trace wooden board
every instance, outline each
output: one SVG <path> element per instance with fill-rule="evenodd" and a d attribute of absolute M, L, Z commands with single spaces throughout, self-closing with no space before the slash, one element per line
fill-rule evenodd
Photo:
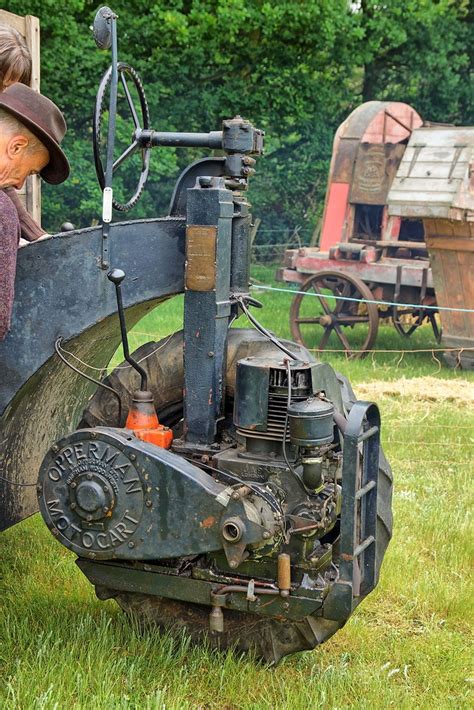
<path fill-rule="evenodd" d="M 388 210 L 390 215 L 405 217 L 433 217 L 465 220 L 463 210 L 474 211 L 474 198 L 467 189 L 471 167 L 474 160 L 474 127 L 454 127 L 444 128 L 435 127 L 418 129 L 413 132 L 388 195 Z"/>
<path fill-rule="evenodd" d="M 0 10 L 0 23 L 7 25 L 14 28 L 24 37 L 32 57 L 32 69 L 30 87 L 37 91 L 40 92 L 40 27 L 38 18 L 30 15 L 23 16 L 19 16 L 4 10 Z M 41 224 L 41 178 L 35 175 L 28 178 L 24 188 L 19 192 L 20 196 L 28 211 L 37 222 Z"/>
<path fill-rule="evenodd" d="M 449 308 L 474 310 L 474 225 L 464 222 L 431 219 L 424 221 L 426 243 L 428 247 L 437 301 L 439 306 Z M 439 311 L 443 332 L 442 341 L 447 347 L 462 341 L 465 347 L 474 347 L 474 313 L 465 313 L 457 311 Z"/>

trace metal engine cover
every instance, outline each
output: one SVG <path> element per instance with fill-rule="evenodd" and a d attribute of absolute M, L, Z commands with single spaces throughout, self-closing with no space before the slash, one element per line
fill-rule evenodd
<path fill-rule="evenodd" d="M 77 431 L 51 448 L 41 466 L 37 490 L 41 514 L 56 539 L 80 556 L 92 559 L 157 560 L 225 549 L 227 544 L 221 535 L 229 521 L 240 520 L 244 532 L 239 543 L 243 547 L 261 542 L 274 532 L 261 524 L 264 522 L 249 503 L 232 499 L 229 489 L 180 456 L 137 439 L 127 430 L 103 428 Z"/>
<path fill-rule="evenodd" d="M 74 550 L 77 554 L 96 558 L 113 557 L 120 554 L 124 545 L 132 549 L 135 545 L 134 536 L 141 521 L 145 507 L 146 481 L 133 452 L 118 446 L 116 442 L 92 432 L 86 437 L 84 432 L 77 432 L 52 448 L 42 465 L 39 478 L 38 492 L 40 511 L 52 533 L 66 546 Z"/>

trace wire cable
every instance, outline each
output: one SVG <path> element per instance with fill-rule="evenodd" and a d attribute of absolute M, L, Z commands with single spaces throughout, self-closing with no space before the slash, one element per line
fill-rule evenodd
<path fill-rule="evenodd" d="M 351 297 L 339 296 L 332 294 L 327 294 L 316 292 L 310 292 L 289 288 L 282 288 L 261 284 L 252 283 L 252 288 L 259 290 L 263 290 L 287 293 L 294 295 L 301 295 L 319 298 L 321 297 L 325 298 L 358 303 L 373 303 L 379 305 L 393 306 L 418 309 L 422 308 L 426 310 L 466 313 L 474 313 L 474 309 L 447 307 L 436 305 L 413 304 L 409 303 L 393 302 L 371 299 L 359 299 Z"/>
<path fill-rule="evenodd" d="M 122 405 L 121 398 L 117 391 L 108 385 L 87 375 L 76 367 L 65 358 L 61 351 L 61 343 L 64 338 L 60 337 L 55 341 L 55 350 L 61 361 L 77 374 L 78 374 L 87 380 L 112 393 L 117 398 L 118 404 L 118 426 L 121 427 L 122 411 Z"/>
<path fill-rule="evenodd" d="M 199 468 L 204 468 L 210 470 L 210 471 L 235 481 L 234 485 L 247 486 L 256 494 L 262 497 L 278 515 L 283 515 L 283 511 L 274 506 L 273 502 L 277 500 L 276 495 L 274 498 L 268 497 L 264 489 L 264 485 L 242 479 L 235 475 L 230 473 L 230 472 L 219 469 L 211 465 L 196 460 L 185 454 L 181 454 L 186 460 Z"/>
<path fill-rule="evenodd" d="M 109 368 L 109 366 L 98 368 L 89 364 L 82 360 L 73 353 L 67 350 L 60 344 L 60 348 L 62 352 L 70 356 L 84 366 L 94 371 L 101 372 L 106 372 Z M 161 344 L 150 353 L 137 360 L 138 363 L 143 362 L 154 355 L 160 350 L 165 347 L 173 336 L 180 332 L 179 329 L 168 336 L 164 343 Z M 138 331 L 133 331 L 133 335 L 143 335 L 150 338 L 156 338 L 157 334 L 137 332 Z M 132 369 L 132 365 L 126 364 L 128 365 L 120 365 L 110 369 L 117 370 Z"/>
<path fill-rule="evenodd" d="M 246 303 L 243 297 L 237 297 L 237 301 L 242 308 L 242 309 L 249 320 L 260 333 L 266 337 L 277 347 L 293 360 L 298 360 L 300 359 L 285 346 L 269 331 L 263 326 L 259 322 L 251 313 L 247 307 Z"/>
<path fill-rule="evenodd" d="M 291 367 L 290 362 L 288 359 L 286 363 L 287 367 L 288 378 L 287 395 L 287 407 L 284 428 L 283 440 L 282 445 L 283 456 L 286 464 L 289 470 L 292 474 L 298 481 L 299 484 L 301 484 L 301 480 L 300 478 L 289 461 L 287 454 L 286 447 L 286 443 L 289 419 L 289 410 L 291 403 Z"/>

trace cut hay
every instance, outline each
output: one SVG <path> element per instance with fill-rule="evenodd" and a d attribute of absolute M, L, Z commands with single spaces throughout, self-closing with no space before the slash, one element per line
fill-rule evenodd
<path fill-rule="evenodd" d="M 359 398 L 375 401 L 379 398 L 410 398 L 417 401 L 434 402 L 455 402 L 474 406 L 474 383 L 464 379 L 440 379 L 430 376 L 414 378 L 408 379 L 404 378 L 392 381 L 375 381 L 357 384 L 356 393 Z"/>

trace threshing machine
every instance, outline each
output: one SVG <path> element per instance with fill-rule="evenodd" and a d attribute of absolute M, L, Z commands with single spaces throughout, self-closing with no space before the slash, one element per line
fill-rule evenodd
<path fill-rule="evenodd" d="M 429 258 L 424 238 L 423 222 L 416 214 L 409 217 L 391 216 L 388 203 L 389 190 L 398 170 L 412 132 L 422 125 L 422 119 L 407 103 L 371 101 L 355 109 L 339 128 L 335 136 L 319 246 L 287 250 L 284 265 L 276 278 L 300 286 L 289 311 L 292 335 L 298 343 L 320 349 L 341 349 L 351 357 L 365 357 L 375 343 L 380 318 L 391 319 L 397 331 L 407 338 L 425 321 L 430 321 L 437 340 L 440 336 L 436 315 L 436 301 Z"/>
<path fill-rule="evenodd" d="M 96 169 L 103 194 L 102 225 L 60 234 L 20 250 L 11 333 L 0 346 L 0 440 L 3 444 L 0 489 L 0 526 L 6 528 L 39 510 L 55 538 L 72 552 L 101 599 L 113 598 L 127 611 L 170 630 L 186 628 L 193 639 L 207 638 L 212 645 L 251 650 L 272 664 L 288 653 L 315 647 L 337 631 L 377 583 L 382 559 L 391 535 L 392 472 L 380 449 L 380 415 L 375 403 L 357 401 L 348 381 L 296 343 L 280 340 L 260 325 L 250 309 L 258 304 L 249 295 L 250 214 L 245 192 L 257 156 L 263 154 L 263 133 L 239 116 L 223 122 L 222 129 L 204 133 L 163 133 L 150 128 L 145 93 L 134 69 L 117 61 L 116 15 L 108 8 L 99 9 L 94 24 L 95 41 L 102 49 L 112 48 L 112 65 L 99 86 L 94 123 Z M 220 151 L 189 166 L 178 178 L 167 217 L 114 223 L 111 209 L 129 209 L 145 186 L 153 146 L 191 146 Z M 130 355 L 126 330 L 163 301 L 184 291 L 184 329 L 158 343 L 148 343 Z M 113 192 L 113 173 L 134 156 L 141 158 L 138 185 L 131 200 L 119 202 Z M 118 91 L 130 110 L 132 141 L 123 154 L 114 158 L 115 119 Z M 122 340 L 126 360 L 98 385 L 90 375 L 108 363 Z M 244 312 L 255 326 L 251 331 L 229 327 Z"/>

